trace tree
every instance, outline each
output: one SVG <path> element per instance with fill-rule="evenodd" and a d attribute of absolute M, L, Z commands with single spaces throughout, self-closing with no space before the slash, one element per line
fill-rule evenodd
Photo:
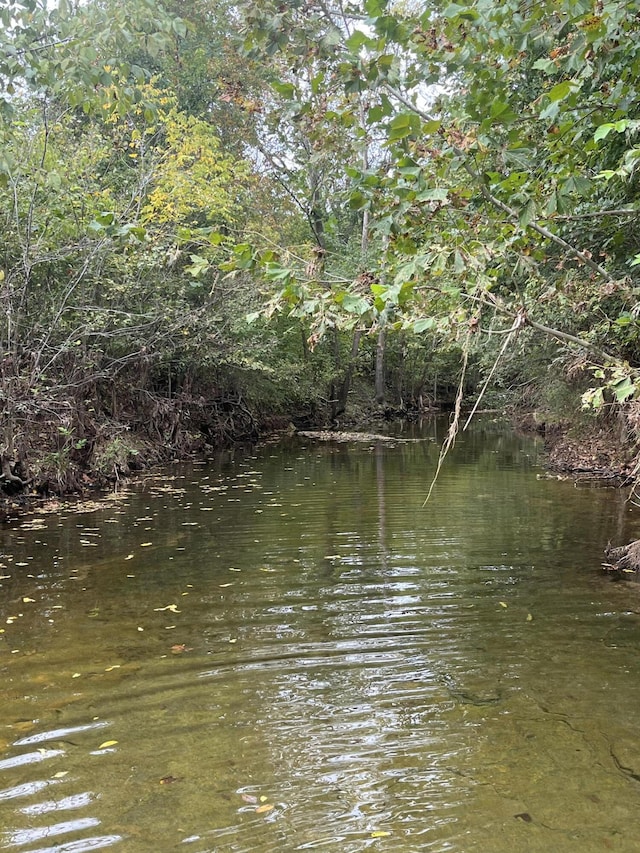
<path fill-rule="evenodd" d="M 323 3 L 246 4 L 250 49 L 286 55 L 288 65 L 297 64 L 304 50 L 304 32 L 325 28 L 326 35 L 310 48 L 318 65 L 317 79 L 367 99 L 368 111 L 359 125 L 348 107 L 333 106 L 331 115 L 362 134 L 382 133 L 393 168 L 350 170 L 352 206 L 371 212 L 373 232 L 388 239 L 386 253 L 378 249 L 386 285 L 373 280 L 368 293 L 334 291 L 335 306 L 357 306 L 372 328 L 387 308 L 396 312 L 396 323 L 419 332 L 437 320 L 438 306 L 444 306 L 456 336 L 481 329 L 481 315 L 503 315 L 512 340 L 525 326 L 551 336 L 561 344 L 580 348 L 610 368 L 610 385 L 618 401 L 636 393 L 636 373 L 627 360 L 636 356 L 634 276 L 636 245 L 625 238 L 623 224 L 636 213 L 637 116 L 638 20 L 627 0 L 594 6 L 582 0 L 527 5 L 519 1 L 395 6 L 381 0 L 339 5 Z M 594 235 L 589 223 L 606 216 L 607 232 Z M 611 326 L 625 331 L 611 348 Z M 299 300 L 305 300 L 305 285 L 298 283 Z M 309 97 L 299 109 L 312 109 Z M 349 312 L 342 311 L 343 322 L 350 322 Z"/>

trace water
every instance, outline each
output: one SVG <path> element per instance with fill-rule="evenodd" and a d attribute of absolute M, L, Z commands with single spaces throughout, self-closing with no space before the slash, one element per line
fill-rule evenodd
<path fill-rule="evenodd" d="M 3 686 L 0 710 L 0 848 L 21 853 L 73 853 L 102 849 L 131 853 L 277 851 L 553 851 L 637 851 L 640 834 L 640 752 L 636 716 L 640 700 L 640 602 L 637 591 L 601 578 L 597 569 L 607 540 L 625 541 L 638 533 L 633 511 L 618 492 L 539 478 L 538 444 L 486 419 L 463 436 L 447 461 L 429 505 L 422 506 L 436 464 L 442 424 L 400 433 L 419 442 L 324 445 L 302 438 L 159 473 L 105 500 L 16 520 L 0 533 L 0 668 Z"/>

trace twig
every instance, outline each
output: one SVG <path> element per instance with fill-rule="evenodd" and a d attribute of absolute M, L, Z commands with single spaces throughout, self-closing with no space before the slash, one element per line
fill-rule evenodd
<path fill-rule="evenodd" d="M 522 310 L 517 315 L 507 337 L 506 337 L 500 350 L 495 360 L 490 372 L 485 381 L 476 402 L 463 427 L 464 432 L 471 422 L 500 361 L 511 341 L 517 333 L 526 323 L 526 316 Z"/>
<path fill-rule="evenodd" d="M 464 395 L 464 386 L 468 362 L 471 331 L 469 331 L 463 350 L 463 359 L 461 375 L 455 402 L 454 415 L 445 439 L 441 448 L 436 469 L 430 485 L 428 493 L 422 505 L 423 508 L 429 501 L 445 459 L 449 451 L 454 444 L 458 431 L 462 403 Z"/>

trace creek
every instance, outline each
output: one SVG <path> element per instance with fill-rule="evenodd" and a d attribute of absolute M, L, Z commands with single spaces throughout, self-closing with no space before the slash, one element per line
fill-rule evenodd
<path fill-rule="evenodd" d="M 156 472 L 106 497 L 17 518 L 0 529 L 0 848 L 19 853 L 79 853 L 101 849 L 134 853 L 265 853 L 309 850 L 471 853 L 637 851 L 640 837 L 640 743 L 635 716 L 640 706 L 640 598 L 634 587 L 610 582 L 598 570 L 608 538 L 622 543 L 637 536 L 637 511 L 620 491 L 542 478 L 538 442 L 484 417 L 462 435 L 444 465 L 430 501 L 424 506 L 446 426 L 441 420 L 396 429 L 399 442 L 317 442 L 300 436 Z"/>

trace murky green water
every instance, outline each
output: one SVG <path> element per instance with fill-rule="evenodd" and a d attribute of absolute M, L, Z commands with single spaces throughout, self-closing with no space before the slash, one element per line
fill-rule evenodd
<path fill-rule="evenodd" d="M 640 844 L 640 596 L 599 576 L 597 569 L 606 540 L 638 536 L 637 516 L 617 492 L 537 479 L 537 445 L 485 420 L 459 439 L 427 508 L 421 507 L 436 463 L 442 426 L 427 425 L 421 443 L 321 445 L 302 439 L 163 473 L 81 513 L 68 508 L 11 525 L 0 532 L 0 673 L 0 848 L 31 853 L 72 853 L 102 849 L 140 853 L 235 851 L 509 851 L 637 851 Z"/>

